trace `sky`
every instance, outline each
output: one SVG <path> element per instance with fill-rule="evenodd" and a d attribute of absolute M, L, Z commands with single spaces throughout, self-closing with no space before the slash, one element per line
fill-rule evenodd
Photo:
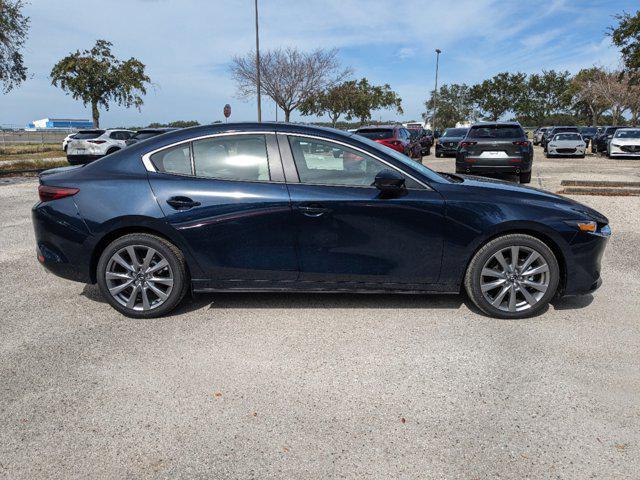
<path fill-rule="evenodd" d="M 375 112 L 374 119 L 395 120 L 419 119 L 424 111 L 424 101 L 434 85 L 436 48 L 440 49 L 439 83 L 475 83 L 503 71 L 533 73 L 545 69 L 568 70 L 573 73 L 592 64 L 612 68 L 619 66 L 619 53 L 605 34 L 608 27 L 615 23 L 614 15 L 625 11 L 634 13 L 640 5 L 636 0 L 260 0 L 260 48 L 296 47 L 302 50 L 337 47 L 341 64 L 352 69 L 354 78 L 366 77 L 375 84 L 389 83 L 402 99 L 404 116 L 390 111 Z M 222 111 L 226 102 L 232 106 L 231 121 L 256 121 L 256 100 L 240 100 L 228 68 L 233 55 L 241 55 L 255 48 L 253 0 L 31 0 L 24 13 L 32 19 L 24 56 L 31 77 L 20 87 L 0 97 L 0 124 L 23 126 L 31 120 L 48 117 L 63 118 L 90 118 L 90 110 L 50 84 L 49 74 L 54 63 L 71 52 L 90 48 L 98 38 L 113 42 L 113 53 L 122 60 L 134 56 L 144 63 L 153 82 L 140 111 L 114 106 L 101 113 L 101 126 L 144 126 L 152 122 L 191 120 L 207 123 L 224 119 Z M 274 102 L 263 97 L 263 120 L 275 120 Z M 292 121 L 316 121 L 316 117 L 303 117 L 295 112 Z"/>

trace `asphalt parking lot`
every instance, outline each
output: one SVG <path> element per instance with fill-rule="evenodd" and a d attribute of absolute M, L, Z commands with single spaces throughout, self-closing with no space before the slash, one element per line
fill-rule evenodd
<path fill-rule="evenodd" d="M 575 198 L 605 213 L 614 231 L 603 260 L 603 287 L 593 295 L 557 300 L 544 315 L 521 321 L 494 320 L 476 313 L 463 296 L 220 294 L 202 296 L 182 304 L 173 316 L 151 320 L 128 320 L 101 301 L 96 287 L 69 282 L 44 272 L 36 260 L 29 210 L 36 200 L 36 181 L 25 179 L 0 182 L 0 407 L 0 478 L 256 478 L 637 478 L 640 467 L 640 222 L 640 197 L 579 196 Z M 544 160 L 537 150 L 532 185 L 558 192 L 562 179 L 619 179 L 640 181 L 640 161 L 601 158 Z M 428 157 L 423 162 L 437 170 L 454 171 L 454 160 Z"/>

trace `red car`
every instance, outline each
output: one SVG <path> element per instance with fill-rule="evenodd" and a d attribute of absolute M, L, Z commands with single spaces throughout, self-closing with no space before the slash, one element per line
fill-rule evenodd
<path fill-rule="evenodd" d="M 411 157 L 413 153 L 411 136 L 408 130 L 402 126 L 386 126 L 372 126 L 362 127 L 356 130 L 355 134 L 368 138 L 397 151 Z"/>

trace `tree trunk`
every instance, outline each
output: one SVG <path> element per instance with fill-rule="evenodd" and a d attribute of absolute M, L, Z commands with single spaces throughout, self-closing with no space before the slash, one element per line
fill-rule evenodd
<path fill-rule="evenodd" d="M 338 114 L 331 114 L 329 115 L 332 122 L 332 127 L 336 128 L 335 127 L 337 122 L 340 116 L 340 113 L 336 113 Z"/>
<path fill-rule="evenodd" d="M 287 124 L 290 120 L 290 115 L 292 110 L 283 108 L 285 115 L 285 121 Z"/>
<path fill-rule="evenodd" d="M 599 117 L 597 110 L 592 106 L 590 106 L 592 120 L 591 118 L 591 126 L 595 127 L 596 126 L 598 125 L 598 115 Z"/>
<path fill-rule="evenodd" d="M 94 128 L 99 128 L 99 119 L 100 115 L 97 103 L 93 102 L 92 103 L 92 116 Z"/>

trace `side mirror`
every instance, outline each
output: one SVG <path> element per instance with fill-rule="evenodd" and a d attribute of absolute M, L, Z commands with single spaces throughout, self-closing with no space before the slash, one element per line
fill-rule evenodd
<path fill-rule="evenodd" d="M 382 169 L 376 176 L 373 185 L 385 194 L 396 194 L 405 191 L 405 179 L 401 174 L 394 170 L 386 169 Z"/>

